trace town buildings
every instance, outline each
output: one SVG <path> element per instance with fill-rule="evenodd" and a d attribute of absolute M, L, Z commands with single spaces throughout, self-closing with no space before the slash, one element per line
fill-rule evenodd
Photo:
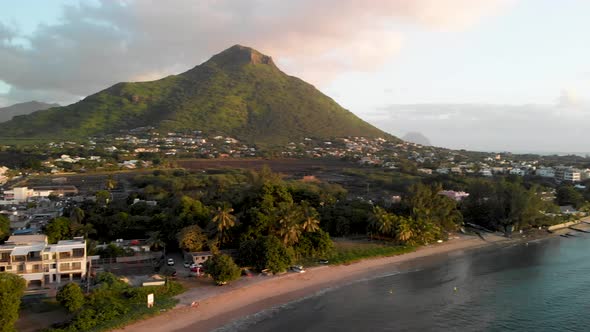
<path fill-rule="evenodd" d="M 557 180 L 571 182 L 580 182 L 582 174 L 580 170 L 571 167 L 561 166 L 559 167 L 555 167 L 555 177 Z"/>
<path fill-rule="evenodd" d="M 87 271 L 87 264 L 86 241 L 81 237 L 76 237 L 71 240 L 60 241 L 56 244 L 48 244 L 46 235 L 12 235 L 0 248 L 0 272 L 14 273 L 24 278 L 28 287 L 42 287 L 49 284 L 65 281 L 79 280 L 86 277 Z"/>
<path fill-rule="evenodd" d="M 22 203 L 35 198 L 46 198 L 53 195 L 54 196 L 62 197 L 68 195 L 74 195 L 78 193 L 77 187 L 71 186 L 42 186 L 40 187 L 31 188 L 25 187 L 17 187 L 4 191 L 4 201 L 1 201 L 0 204 Z"/>

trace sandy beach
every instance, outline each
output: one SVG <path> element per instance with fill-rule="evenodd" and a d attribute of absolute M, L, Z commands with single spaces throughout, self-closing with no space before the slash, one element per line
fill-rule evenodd
<path fill-rule="evenodd" d="M 324 289 L 341 286 L 354 281 L 378 275 L 378 271 L 386 268 L 394 271 L 402 263 L 421 258 L 438 256 L 500 243 L 512 241 L 503 237 L 492 235 L 487 235 L 485 240 L 475 236 L 468 236 L 460 235 L 444 243 L 426 246 L 420 248 L 413 252 L 397 256 L 369 259 L 348 265 L 326 266 L 311 268 L 305 273 L 301 274 L 290 273 L 274 277 L 261 277 L 249 284 L 231 288 L 207 287 L 209 291 L 198 288 L 190 290 L 179 296 L 180 302 L 176 309 L 152 318 L 135 323 L 117 331 L 209 331 L 220 327 L 240 318 L 314 294 Z M 198 301 L 198 307 L 194 308 L 189 305 L 193 301 Z"/>

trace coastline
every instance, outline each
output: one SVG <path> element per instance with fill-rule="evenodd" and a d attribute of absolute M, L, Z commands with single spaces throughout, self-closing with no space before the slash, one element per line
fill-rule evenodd
<path fill-rule="evenodd" d="M 508 244 L 522 242 L 522 238 L 510 239 L 492 234 L 486 234 L 484 239 L 476 236 L 461 235 L 443 243 L 424 246 L 410 253 L 387 257 L 368 259 L 346 265 L 325 266 L 310 268 L 303 274 L 290 273 L 274 277 L 264 277 L 249 284 L 232 288 L 213 288 L 220 291 L 206 292 L 199 288 L 190 290 L 179 296 L 180 302 L 176 309 L 148 319 L 134 323 L 116 331 L 208 331 L 217 329 L 254 314 L 307 297 L 315 295 L 319 292 L 343 286 L 350 283 L 364 279 L 378 277 L 387 271 L 391 272 L 400 269 L 401 265 L 421 258 L 444 259 L 445 255 L 496 245 Z M 197 301 L 200 305 L 195 308 L 190 307 L 191 301 Z M 551 233 L 540 238 L 551 237 Z"/>

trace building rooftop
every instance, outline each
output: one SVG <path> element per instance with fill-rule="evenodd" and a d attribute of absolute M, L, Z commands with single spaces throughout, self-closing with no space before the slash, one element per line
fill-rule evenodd
<path fill-rule="evenodd" d="M 45 235 L 13 235 L 8 238 L 5 243 L 8 245 L 29 245 L 38 244 L 40 243 L 47 244 L 47 236 Z"/>

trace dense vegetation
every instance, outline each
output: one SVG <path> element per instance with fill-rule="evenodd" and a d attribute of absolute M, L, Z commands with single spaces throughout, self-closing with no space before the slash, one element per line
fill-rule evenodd
<path fill-rule="evenodd" d="M 345 261 L 359 257 L 364 257 L 365 253 L 354 253 L 338 259 L 331 237 L 346 236 L 362 236 L 394 245 L 396 249 L 378 249 L 375 254 L 408 250 L 414 246 L 446 239 L 450 232 L 458 231 L 466 223 L 479 225 L 488 229 L 509 232 L 553 224 L 561 220 L 554 202 L 542 199 L 542 187 L 510 180 L 472 179 L 462 182 L 447 181 L 444 188 L 453 187 L 468 190 L 472 195 L 460 203 L 439 194 L 443 188 L 442 184 L 434 182 L 426 184 L 418 177 L 404 177 L 394 174 L 391 181 L 407 184 L 399 187 L 403 198 L 398 204 L 385 199 L 372 202 L 349 195 L 343 187 L 334 184 L 286 180 L 266 168 L 259 172 L 235 171 L 228 170 L 205 173 L 191 173 L 184 170 L 157 171 L 136 176 L 133 181 L 136 191 L 125 200 L 112 200 L 109 191 L 97 191 L 96 201 L 88 201 L 66 212 L 69 218 L 58 218 L 50 222 L 44 230 L 52 242 L 72 236 L 82 235 L 101 242 L 107 242 L 120 238 L 132 239 L 145 238 L 154 249 L 174 250 L 179 248 L 190 251 L 235 249 L 234 257 L 240 266 L 275 272 L 283 271 L 296 261 L 325 258 Z M 132 254 L 114 245 L 96 252 L 103 257 L 114 257 Z M 231 280 L 232 272 L 224 257 L 222 282 Z M 578 199 L 577 195 L 571 193 L 561 195 L 563 200 Z"/>
<path fill-rule="evenodd" d="M 240 46 L 234 46 L 201 65 L 179 75 L 174 75 L 152 82 L 130 83 L 120 83 L 66 107 L 58 107 L 19 117 L 0 125 L 1 136 L 8 138 L 80 138 L 144 126 L 153 126 L 165 131 L 200 130 L 208 134 L 230 135 L 244 141 L 265 145 L 273 145 L 307 137 L 322 139 L 347 136 L 390 137 L 343 108 L 309 84 L 281 72 L 270 59 L 254 50 Z"/>
<path fill-rule="evenodd" d="M 110 273 L 100 273 L 96 279 L 96 284 L 88 295 L 83 295 L 79 288 L 76 284 L 67 284 L 58 292 L 58 300 L 72 315 L 71 319 L 51 330 L 55 332 L 62 331 L 107 331 L 124 325 L 136 320 L 159 313 L 163 309 L 169 309 L 175 306 L 176 302 L 172 297 L 183 291 L 182 285 L 169 280 L 165 286 L 153 286 L 137 288 L 133 288 Z M 146 308 L 147 294 L 154 293 L 155 303 L 153 308 Z"/>
<path fill-rule="evenodd" d="M 10 221 L 6 216 L 2 215 L 0 215 L 0 242 L 4 241 L 10 234 Z"/>
<path fill-rule="evenodd" d="M 22 296 L 26 287 L 25 280 L 21 277 L 15 274 L 4 272 L 0 272 L 0 332 L 9 332 L 16 331 L 14 325 L 17 321 L 19 308 Z"/>

